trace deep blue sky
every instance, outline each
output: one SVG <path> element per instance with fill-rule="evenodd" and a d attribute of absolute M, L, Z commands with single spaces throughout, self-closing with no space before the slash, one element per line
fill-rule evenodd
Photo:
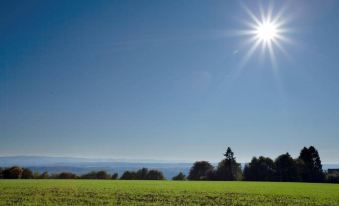
<path fill-rule="evenodd" d="M 339 163 L 339 157 L 339 1 L 292 1 L 288 3 L 275 2 L 275 12 L 285 6 L 284 18 L 289 20 L 285 27 L 291 28 L 286 35 L 293 43 L 282 43 L 288 55 L 276 49 L 277 68 L 273 68 L 268 56 L 261 57 L 259 49 L 246 64 L 242 64 L 245 56 L 251 45 L 244 44 L 248 37 L 234 35 L 233 31 L 248 29 L 245 23 L 250 20 L 244 9 L 244 4 L 257 15 L 259 11 L 258 2 L 177 0 L 89 1 L 9 1 L 0 1 L 0 155 L 43 155 L 112 158 L 127 158 L 171 160 L 219 160 L 227 146 L 232 147 L 239 161 L 249 161 L 253 155 L 277 156 L 288 151 L 295 157 L 302 147 L 312 145 L 317 147 L 324 162 Z M 265 9 L 268 1 L 261 1 Z"/>

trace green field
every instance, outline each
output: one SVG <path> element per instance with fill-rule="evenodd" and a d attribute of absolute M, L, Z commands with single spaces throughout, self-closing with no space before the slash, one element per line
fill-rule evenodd
<path fill-rule="evenodd" d="M 339 185 L 331 184 L 289 183 L 236 182 L 211 182 L 175 181 L 124 181 L 120 180 L 116 181 L 112 180 L 0 180 L 0 205 L 105 205 L 339 205 Z"/>

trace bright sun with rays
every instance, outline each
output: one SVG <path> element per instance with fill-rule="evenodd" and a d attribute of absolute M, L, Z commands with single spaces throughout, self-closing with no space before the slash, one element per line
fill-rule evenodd
<path fill-rule="evenodd" d="M 274 66 L 276 66 L 276 49 L 288 56 L 288 54 L 285 50 L 283 46 L 284 43 L 291 43 L 290 39 L 286 35 L 288 30 L 287 25 L 288 19 L 283 15 L 285 7 L 278 11 L 274 11 L 273 5 L 267 7 L 267 12 L 264 12 L 263 7 L 260 7 L 259 12 L 257 15 L 244 5 L 245 12 L 249 15 L 250 19 L 246 20 L 247 29 L 239 32 L 240 35 L 244 35 L 249 37 L 246 42 L 249 47 L 244 58 L 243 64 L 245 63 L 259 50 L 262 56 L 266 56 L 267 53 L 269 57 Z"/>
<path fill-rule="evenodd" d="M 266 22 L 259 25 L 258 26 L 255 31 L 258 39 L 266 42 L 275 40 L 278 34 L 278 30 L 276 25 L 274 23 L 270 22 Z"/>

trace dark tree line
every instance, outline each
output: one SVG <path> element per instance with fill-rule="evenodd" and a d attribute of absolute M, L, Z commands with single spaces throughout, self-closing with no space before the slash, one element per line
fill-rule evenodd
<path fill-rule="evenodd" d="M 26 168 L 22 168 L 18 166 L 14 166 L 12 167 L 4 169 L 0 167 L 0 179 L 104 179 L 112 179 L 114 180 L 118 179 L 118 173 L 110 174 L 105 171 L 94 171 L 84 174 L 80 176 L 74 173 L 68 172 L 63 172 L 55 174 L 48 174 L 48 172 L 40 173 L 33 173 L 31 169 Z M 120 178 L 122 180 L 166 180 L 163 174 L 161 171 L 152 169 L 150 170 L 146 168 L 143 168 L 136 171 L 125 171 Z"/>
<path fill-rule="evenodd" d="M 0 178 L 7 179 L 33 179 L 34 177 L 33 173 L 30 169 L 26 168 L 22 168 L 17 166 L 13 166 L 13 167 L 2 169 L 4 168 L 0 168 Z"/>
<path fill-rule="evenodd" d="M 143 168 L 136 171 L 125 171 L 120 178 L 122 180 L 165 180 L 165 178 L 162 172 L 158 170 L 153 170 L 155 169 L 148 170 L 147 168 Z"/>
<path fill-rule="evenodd" d="M 97 171 L 93 171 L 91 172 L 90 172 L 80 176 L 81 179 L 118 179 L 118 173 L 110 174 L 105 171 L 101 171 L 95 172 Z"/>
<path fill-rule="evenodd" d="M 254 157 L 250 163 L 245 166 L 244 171 L 244 179 L 251 181 L 291 181 L 314 182 L 324 182 L 326 178 L 324 171 L 323 172 L 321 161 L 317 150 L 312 146 L 308 148 L 304 147 L 301 151 L 299 156 L 297 159 L 293 159 L 288 153 L 281 155 L 274 160 L 274 161 L 267 157 L 262 157 L 262 156 L 258 158 Z"/>
<path fill-rule="evenodd" d="M 300 152 L 299 156 L 295 159 L 291 157 L 289 153 L 283 154 L 279 156 L 274 160 L 268 157 L 261 156 L 252 158 L 250 162 L 246 164 L 242 170 L 241 165 L 237 162 L 233 152 L 229 146 L 224 154 L 224 158 L 215 167 L 207 161 L 196 161 L 191 168 L 187 177 L 181 172 L 172 178 L 172 180 L 203 180 L 226 181 L 242 180 L 249 181 L 268 181 L 301 182 L 322 182 L 339 183 L 339 172 L 327 174 L 323 171 L 320 157 L 318 151 L 312 145 L 308 148 L 304 147 Z M 79 176 L 73 173 L 65 172 L 49 175 L 48 172 L 40 173 L 36 172 L 34 173 L 28 168 L 22 168 L 17 166 L 6 168 L 0 168 L 0 179 L 110 179 L 133 180 L 165 180 L 163 173 L 158 170 L 143 168 L 136 171 L 125 171 L 119 179 L 117 172 L 111 175 L 105 171 L 93 171 Z"/>
<path fill-rule="evenodd" d="M 13 166 L 13 167 L 2 169 L 4 168 L 0 168 L 0 179 L 117 179 L 119 174 L 115 173 L 112 175 L 109 174 L 105 171 L 97 171 L 99 172 L 94 171 L 78 176 L 77 174 L 69 172 L 64 172 L 53 174 L 49 174 L 47 171 L 42 173 L 37 172 L 33 173 L 30 169 L 26 168 L 22 168 L 18 166 Z"/>
<path fill-rule="evenodd" d="M 235 180 L 258 181 L 270 181 L 299 182 L 339 182 L 339 174 L 327 174 L 323 171 L 319 153 L 312 145 L 308 148 L 304 147 L 301 151 L 299 157 L 295 159 L 292 158 L 289 153 L 283 154 L 279 156 L 274 160 L 268 157 L 253 157 L 251 161 L 246 165 L 242 171 L 240 165 L 237 161 L 232 150 L 228 147 L 224 155 L 224 159 L 219 162 L 216 168 L 213 165 L 206 161 L 198 161 L 194 163 L 190 170 L 188 177 L 189 180 L 225 180 L 230 181 Z"/>

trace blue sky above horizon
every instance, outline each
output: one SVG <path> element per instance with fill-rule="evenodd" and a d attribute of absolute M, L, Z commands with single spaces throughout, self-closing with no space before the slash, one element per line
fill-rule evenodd
<path fill-rule="evenodd" d="M 269 57 L 260 53 L 259 48 L 244 65 L 244 58 L 251 45 L 245 44 L 249 37 L 234 35 L 234 31 L 248 29 L 246 23 L 251 20 L 244 9 L 244 4 L 257 15 L 260 3 L 265 9 L 270 1 L 194 1 L 172 0 L 80 1 L 0 1 L 0 155 L 40 155 L 103 158 L 126 158 L 174 160 L 220 160 L 227 146 L 231 146 L 240 162 L 250 161 L 251 157 L 261 155 L 273 157 L 288 151 L 295 157 L 303 146 L 314 145 L 319 151 L 323 162 L 339 164 L 339 69 L 338 65 L 339 43 L 339 1 L 275 1 L 273 15 L 282 8 L 286 8 L 283 18 L 289 19 L 285 26 L 291 29 L 286 35 L 292 42 L 282 44 L 288 55 L 276 49 L 276 67 L 273 67 Z"/>

